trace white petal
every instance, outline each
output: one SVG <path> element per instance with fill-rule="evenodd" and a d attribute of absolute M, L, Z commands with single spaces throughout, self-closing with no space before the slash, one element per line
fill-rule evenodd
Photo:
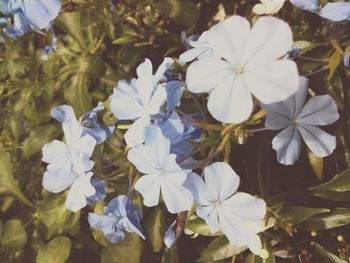
<path fill-rule="evenodd" d="M 159 113 L 160 109 L 161 106 L 165 103 L 166 97 L 167 95 L 166 90 L 164 85 L 159 84 L 152 95 L 152 96 L 148 104 L 144 104 L 145 109 L 146 109 L 148 114 L 151 115 L 153 115 Z"/>
<path fill-rule="evenodd" d="M 338 22 L 350 19 L 350 3 L 346 3 L 342 2 L 343 3 L 328 3 L 321 9 L 320 16 L 324 18 L 328 19 L 335 22 Z"/>
<path fill-rule="evenodd" d="M 240 178 L 234 171 L 228 163 L 222 162 L 217 162 L 212 164 L 205 168 L 203 172 L 205 181 L 209 191 L 216 200 L 220 200 L 222 201 L 226 199 L 230 196 L 237 191 L 240 182 Z"/>
<path fill-rule="evenodd" d="M 150 155 L 148 149 L 144 145 L 138 144 L 131 148 L 128 153 L 127 158 L 136 168 L 139 171 L 144 174 L 148 174 L 155 173 L 159 171 L 158 163 L 154 163 L 154 158 Z"/>
<path fill-rule="evenodd" d="M 290 0 L 291 3 L 295 6 L 301 9 L 307 10 L 310 11 L 314 11 L 318 10 L 320 5 L 319 4 L 319 0 Z"/>
<path fill-rule="evenodd" d="M 267 10 L 266 9 L 265 5 L 264 5 L 260 3 L 259 3 L 255 5 L 254 6 L 252 11 L 256 14 L 261 15 L 261 14 L 265 14 Z"/>
<path fill-rule="evenodd" d="M 248 236 L 247 237 L 247 245 L 252 253 L 256 255 L 261 255 L 262 245 L 259 235 L 255 234 L 253 234 Z"/>
<path fill-rule="evenodd" d="M 250 60 L 253 59 L 256 61 L 263 60 L 272 60 L 277 59 L 283 56 L 292 48 L 293 42 L 293 35 L 289 25 L 285 22 L 279 19 L 272 17 L 266 16 L 258 19 L 252 28 L 250 36 L 246 43 L 247 43 L 244 52 L 242 64 L 250 63 Z"/>
<path fill-rule="evenodd" d="M 143 143 L 144 141 L 144 129 L 150 124 L 150 120 L 149 116 L 145 116 L 136 120 L 131 126 L 126 133 L 125 132 L 124 138 L 126 142 L 129 147 L 133 147 L 134 145 Z"/>
<path fill-rule="evenodd" d="M 69 209 L 74 212 L 76 212 L 87 205 L 86 198 L 93 195 L 94 195 L 96 191 L 94 187 L 91 185 L 90 180 L 92 173 L 87 173 L 86 175 L 82 175 L 77 178 L 72 185 L 67 196 L 66 202 L 65 203 L 65 207 Z"/>
<path fill-rule="evenodd" d="M 306 144 L 315 155 L 319 157 L 324 157 L 329 155 L 333 152 L 336 147 L 336 137 L 327 133 L 318 127 L 304 124 L 298 124 L 297 128 Z"/>
<path fill-rule="evenodd" d="M 60 141 L 56 140 L 55 140 L 50 143 L 44 145 L 42 149 L 43 155 L 43 156 L 42 160 L 47 163 L 55 165 L 56 164 L 57 168 L 63 167 L 66 162 L 69 161 L 70 157 L 70 151 L 67 146 L 67 145 Z M 67 168 L 70 169 L 70 166 Z"/>
<path fill-rule="evenodd" d="M 196 212 L 199 217 L 205 220 L 210 229 L 211 233 L 215 233 L 219 231 L 220 229 L 220 227 L 218 219 L 217 207 L 214 205 L 210 206 L 201 206 L 197 207 Z"/>
<path fill-rule="evenodd" d="M 240 75 L 235 76 L 233 75 L 225 79 L 213 90 L 210 93 L 208 101 L 208 109 L 212 116 L 216 119 L 222 122 L 227 123 L 239 123 L 249 118 L 253 108 L 253 102 L 251 94 L 248 88 L 244 77 Z"/>
<path fill-rule="evenodd" d="M 194 48 L 190 49 L 183 53 L 179 56 L 179 61 L 181 65 L 182 65 L 193 60 L 197 58 L 201 55 L 206 53 L 207 52 L 209 48 L 207 47 L 203 47 L 205 48 Z"/>
<path fill-rule="evenodd" d="M 235 194 L 228 199 L 222 202 L 222 209 L 227 209 L 231 213 L 233 213 L 243 220 L 248 221 L 260 221 L 264 219 L 266 212 L 266 204 L 264 200 L 255 197 L 249 194 L 240 192 Z"/>
<path fill-rule="evenodd" d="M 191 194 L 187 189 L 183 187 L 178 184 L 176 179 L 172 180 L 169 178 L 172 177 L 179 176 L 183 174 L 181 173 L 170 173 L 172 174 L 168 174 L 164 175 L 164 180 L 161 184 L 161 190 L 163 199 L 165 204 L 167 208 L 170 213 L 178 213 L 180 212 L 189 210 L 191 207 L 193 202 L 193 198 Z"/>
<path fill-rule="evenodd" d="M 141 193 L 144 199 L 143 201 L 144 205 L 148 207 L 152 207 L 158 205 L 160 192 L 161 182 L 162 179 L 160 174 L 158 173 L 154 173 L 156 174 L 150 174 L 142 176 L 136 183 L 135 185 L 135 189 L 140 193 Z"/>
<path fill-rule="evenodd" d="M 137 90 L 143 105 L 147 105 L 150 101 L 154 88 L 153 79 L 153 73 L 152 64 L 150 60 L 145 58 L 145 62 L 144 62 L 138 66 L 137 71 L 138 79 L 136 80 L 136 84 Z"/>
<path fill-rule="evenodd" d="M 295 163 L 298 159 L 300 155 L 301 147 L 301 141 L 300 136 L 297 130 L 294 126 L 291 125 L 286 128 L 279 133 L 275 136 L 272 142 L 272 146 L 275 151 L 277 152 L 277 158 L 280 163 L 287 165 L 291 165 Z"/>
<path fill-rule="evenodd" d="M 114 94 L 110 96 L 110 107 L 112 112 L 118 119 L 123 120 L 132 120 L 141 117 L 145 115 L 145 110 L 137 101 L 135 97 L 131 97 L 130 95 L 124 94 L 126 93 L 115 88 Z"/>
<path fill-rule="evenodd" d="M 163 136 L 163 135 L 159 127 L 154 126 L 150 126 L 150 127 L 145 128 L 145 145 L 147 149 L 148 153 L 153 160 L 153 163 L 157 165 L 154 166 L 160 168 L 164 169 L 167 165 L 168 158 L 170 151 L 170 140 Z"/>
<path fill-rule="evenodd" d="M 217 25 L 212 27 L 208 32 L 207 39 L 210 45 L 217 54 L 234 64 L 241 62 L 244 49 L 247 44 L 247 41 L 250 35 L 250 25 L 247 19 L 239 16 L 232 16 L 221 23 Z"/>
<path fill-rule="evenodd" d="M 202 206 L 208 206 L 212 204 L 216 201 L 215 199 L 210 193 L 207 186 L 201 177 L 195 173 L 192 172 L 187 175 L 187 178 L 183 185 L 192 192 L 194 200 L 195 203 Z"/>
<path fill-rule="evenodd" d="M 220 83 L 226 79 L 234 74 L 234 67 L 229 63 L 219 59 L 213 58 L 204 58 L 194 62 L 188 67 L 186 75 L 186 80 L 188 89 L 193 93 L 197 93 L 208 92 L 212 90 Z"/>
<path fill-rule="evenodd" d="M 184 126 L 180 117 L 174 110 L 167 118 L 165 122 L 163 123 L 161 127 L 162 133 L 164 136 L 170 140 L 171 144 L 175 144 L 183 140 Z"/>
<path fill-rule="evenodd" d="M 272 60 L 258 61 L 254 60 L 245 67 L 243 75 L 247 83 L 249 89 L 254 96 L 264 104 L 268 104 L 284 100 L 295 93 L 298 89 L 299 81 L 298 70 L 295 62 L 287 60 L 271 61 Z"/>
<path fill-rule="evenodd" d="M 49 170 L 44 173 L 43 180 L 43 187 L 50 192 L 54 193 L 58 193 L 61 192 L 73 184 L 73 183 L 76 178 L 76 176 L 72 173 L 71 172 L 60 169 L 61 170 Z"/>
<path fill-rule="evenodd" d="M 308 124 L 313 125 L 327 125 L 333 123 L 339 119 L 339 114 L 337 110 L 337 106 L 333 98 L 329 95 L 323 95 L 321 96 L 315 96 L 309 99 L 305 105 L 303 109 L 298 116 L 298 123 Z"/>
<path fill-rule="evenodd" d="M 74 149 L 79 151 L 85 154 L 90 158 L 96 145 L 96 140 L 91 136 L 87 134 L 82 137 L 76 140 L 73 144 Z"/>
<path fill-rule="evenodd" d="M 64 122 L 62 125 L 66 141 L 67 144 L 69 148 L 74 148 L 74 144 L 75 144 L 77 140 L 79 140 L 82 134 L 83 129 L 79 122 L 76 120 L 77 121 L 72 121 Z"/>
<path fill-rule="evenodd" d="M 165 72 L 174 64 L 174 60 L 173 59 L 169 57 L 165 57 L 162 63 L 158 68 L 153 78 L 153 85 L 157 85 L 159 82 L 159 81 L 163 80 Z"/>

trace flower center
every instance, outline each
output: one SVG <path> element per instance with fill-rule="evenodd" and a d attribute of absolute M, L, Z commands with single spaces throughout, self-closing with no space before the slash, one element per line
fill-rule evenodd
<path fill-rule="evenodd" d="M 244 67 L 241 65 L 237 65 L 234 70 L 236 74 L 240 74 L 244 72 Z"/>
<path fill-rule="evenodd" d="M 221 205 L 222 203 L 223 202 L 219 200 L 215 202 L 215 206 L 217 207 Z"/>

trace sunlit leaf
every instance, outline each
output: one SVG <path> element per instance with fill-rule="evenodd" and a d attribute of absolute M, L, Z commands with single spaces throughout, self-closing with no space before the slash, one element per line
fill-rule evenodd
<path fill-rule="evenodd" d="M 3 227 L 3 233 L 1 238 L 1 247 L 11 252 L 16 252 L 21 250 L 26 245 L 27 241 L 28 238 L 27 233 L 23 226 L 21 221 L 18 219 L 12 219 L 8 221 L 7 221 L 5 225 Z"/>
<path fill-rule="evenodd" d="M 53 239 L 49 242 L 49 243 L 39 249 L 39 252 L 37 256 L 36 261 L 38 263 L 65 263 L 67 260 L 70 254 L 71 246 L 71 242 L 69 238 L 65 237 L 57 237 Z"/>

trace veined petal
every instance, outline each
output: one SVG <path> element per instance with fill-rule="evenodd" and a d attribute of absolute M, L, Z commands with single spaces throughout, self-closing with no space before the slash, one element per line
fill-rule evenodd
<path fill-rule="evenodd" d="M 324 157 L 329 155 L 333 152 L 336 147 L 336 137 L 327 133 L 321 129 L 319 127 L 310 125 L 303 124 L 299 124 L 298 123 L 297 128 L 301 135 L 304 141 L 308 147 L 316 156 L 320 157 Z"/>
<path fill-rule="evenodd" d="M 73 148 L 74 150 L 78 150 L 83 153 L 89 157 L 91 157 L 92 154 L 96 145 L 96 140 L 91 136 L 87 134 L 80 138 L 77 138 L 73 143 Z"/>
<path fill-rule="evenodd" d="M 264 219 L 266 212 L 266 204 L 264 200 L 258 198 L 246 193 L 241 192 L 235 194 L 226 200 L 222 201 L 222 208 L 230 212 L 235 214 L 243 220 L 248 221 L 260 221 Z"/>
<path fill-rule="evenodd" d="M 148 105 L 152 96 L 152 94 L 154 90 L 155 85 L 153 83 L 153 69 L 151 61 L 149 59 L 145 59 L 145 61 L 138 66 L 137 71 L 138 79 L 136 80 L 136 84 L 137 90 L 143 105 Z"/>
<path fill-rule="evenodd" d="M 169 177 L 177 176 L 180 175 L 176 173 L 173 173 L 164 175 L 163 174 L 164 178 L 161 184 L 161 191 L 164 202 L 167 208 L 170 213 L 178 213 L 180 212 L 189 210 L 191 207 L 193 202 L 193 198 L 190 192 L 185 188 L 180 185 L 176 182 L 177 180 L 171 179 Z"/>
<path fill-rule="evenodd" d="M 143 202 L 145 206 L 150 207 L 156 206 L 159 202 L 160 191 L 161 185 L 161 181 L 162 179 L 160 174 L 158 173 L 153 173 L 155 174 L 150 174 L 144 175 L 140 178 L 138 180 L 135 185 L 135 189 L 140 193 L 141 193 L 144 199 Z"/>
<path fill-rule="evenodd" d="M 203 180 L 200 176 L 195 173 L 192 172 L 187 175 L 187 178 L 183 185 L 185 187 L 190 190 L 193 195 L 194 202 L 199 205 L 204 206 L 208 206 L 213 205 L 216 200 L 215 199 L 211 194 Z"/>
<path fill-rule="evenodd" d="M 185 128 L 180 117 L 176 112 L 177 111 L 173 111 L 167 118 L 165 122 L 161 125 L 162 134 L 167 138 L 170 140 L 171 144 L 174 144 L 178 143 L 183 140 L 183 135 Z"/>
<path fill-rule="evenodd" d="M 174 60 L 173 59 L 169 57 L 165 57 L 162 63 L 158 68 L 153 78 L 153 85 L 156 86 L 159 82 L 159 81 L 163 80 L 165 72 L 174 64 Z"/>
<path fill-rule="evenodd" d="M 127 158 L 136 168 L 139 171 L 144 174 L 158 173 L 159 169 L 158 164 L 154 162 L 154 160 L 150 155 L 147 148 L 143 145 L 139 144 L 131 148 L 128 153 Z"/>
<path fill-rule="evenodd" d="M 290 0 L 291 3 L 295 6 L 301 9 L 309 11 L 316 11 L 318 10 L 320 6 L 319 4 L 319 0 Z"/>
<path fill-rule="evenodd" d="M 208 109 L 212 116 L 216 119 L 222 122 L 227 123 L 239 123 L 249 118 L 253 108 L 253 102 L 251 94 L 247 86 L 247 83 L 245 77 L 241 75 L 236 75 L 232 75 L 222 80 L 215 89 L 211 91 L 209 96 L 208 103 Z"/>
<path fill-rule="evenodd" d="M 350 3 L 346 3 L 343 2 L 339 3 L 328 3 L 321 9 L 320 14 L 321 17 L 328 19 L 335 22 L 340 22 L 346 20 L 350 20 Z"/>
<path fill-rule="evenodd" d="M 254 58 L 254 62 L 251 61 L 245 68 L 243 74 L 244 78 L 246 81 L 248 88 L 254 96 L 264 104 L 268 104 L 284 100 L 295 93 L 297 91 L 299 84 L 298 70 L 295 62 L 287 60 L 269 61 L 267 60 L 257 61 Z"/>
<path fill-rule="evenodd" d="M 86 206 L 87 203 L 86 198 L 87 197 L 94 195 L 96 191 L 94 187 L 91 184 L 90 179 L 92 175 L 92 173 L 87 173 L 86 175 L 82 175 L 77 178 L 72 185 L 67 196 L 66 202 L 65 203 L 65 207 L 69 209 L 74 212 L 76 212 L 82 208 Z"/>
<path fill-rule="evenodd" d="M 273 60 L 278 59 L 283 56 L 292 48 L 293 42 L 293 35 L 291 30 L 288 24 L 282 20 L 268 16 L 260 17 L 255 23 L 252 28 L 250 36 L 246 43 L 243 56 L 242 65 L 250 64 L 252 59 L 256 61 L 265 60 Z"/>
<path fill-rule="evenodd" d="M 134 96 L 127 95 L 124 91 L 120 91 L 117 89 L 115 89 L 113 94 L 110 97 L 110 107 L 112 112 L 118 119 L 123 120 L 131 120 L 142 117 L 146 114 L 145 111 L 144 107 L 139 104 Z"/>
<path fill-rule="evenodd" d="M 115 223 L 116 223 L 118 219 L 116 217 L 107 215 L 98 215 L 93 213 L 89 213 L 88 216 L 88 221 L 90 225 L 93 229 L 100 230 L 101 230 L 107 227 L 111 226 Z"/>
<path fill-rule="evenodd" d="M 76 176 L 72 173 L 71 172 L 60 169 L 61 170 L 48 170 L 44 173 L 43 180 L 43 187 L 50 192 L 54 193 L 58 193 L 61 192 L 66 189 L 70 186 L 72 185 L 76 178 Z"/>
<path fill-rule="evenodd" d="M 333 123 L 339 119 L 339 114 L 337 110 L 337 106 L 333 98 L 329 95 L 324 95 L 320 96 L 315 96 L 309 99 L 305 105 L 303 109 L 298 116 L 297 121 L 299 123 L 307 124 L 312 125 L 327 125 Z"/>
<path fill-rule="evenodd" d="M 229 77 L 235 74 L 233 65 L 225 61 L 215 58 L 204 58 L 194 62 L 188 67 L 186 76 L 187 86 L 191 92 L 196 93 L 208 92 L 216 88 L 220 83 L 225 81 Z"/>
<path fill-rule="evenodd" d="M 207 53 L 211 54 L 211 49 L 208 47 L 200 47 L 196 48 L 193 48 L 186 51 L 179 56 L 179 61 L 181 65 L 186 64 L 184 63 L 190 62 L 203 55 Z"/>
<path fill-rule="evenodd" d="M 298 159 L 300 155 L 301 147 L 301 141 L 300 136 L 297 129 L 294 126 L 290 125 L 275 136 L 272 142 L 272 146 L 273 148 L 277 153 L 277 160 L 281 163 L 287 165 L 291 165 L 295 163 Z"/>
<path fill-rule="evenodd" d="M 220 224 L 219 226 L 217 207 L 214 205 L 210 205 L 212 206 L 201 206 L 197 207 L 196 212 L 199 217 L 205 220 L 210 229 L 211 233 L 215 233 L 219 231 L 220 229 Z"/>
<path fill-rule="evenodd" d="M 163 84 L 159 84 L 155 89 L 150 100 L 147 104 L 144 104 L 145 109 L 146 109 L 148 114 L 151 115 L 153 115 L 159 113 L 160 109 L 160 108 L 165 102 L 167 96 L 165 87 Z"/>
<path fill-rule="evenodd" d="M 42 149 L 43 155 L 42 161 L 43 161 L 47 163 L 57 163 L 62 161 L 65 162 L 70 155 L 70 151 L 66 144 L 60 141 L 56 140 L 44 145 Z"/>
<path fill-rule="evenodd" d="M 240 180 L 239 176 L 233 170 L 230 165 L 224 162 L 217 162 L 212 164 L 205 168 L 203 172 L 205 181 L 209 191 L 213 197 L 217 200 L 221 200 L 221 201 L 225 200 L 229 197 L 236 192 L 239 186 Z"/>
<path fill-rule="evenodd" d="M 124 137 L 126 142 L 129 147 L 132 147 L 136 145 L 136 144 L 140 144 L 144 142 L 144 129 L 150 124 L 150 120 L 149 116 L 145 116 L 136 120 L 131 126 L 125 134 Z"/>
<path fill-rule="evenodd" d="M 241 62 L 243 53 L 251 32 L 250 25 L 247 19 L 239 16 L 233 16 L 212 27 L 207 34 L 207 39 L 210 45 L 216 53 L 230 62 L 234 65 Z"/>

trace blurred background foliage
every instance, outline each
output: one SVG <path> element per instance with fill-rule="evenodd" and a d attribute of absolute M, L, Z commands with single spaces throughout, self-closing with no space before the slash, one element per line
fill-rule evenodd
<path fill-rule="evenodd" d="M 338 146 L 334 154 L 324 159 L 317 158 L 305 150 L 296 165 L 287 167 L 277 163 L 275 153 L 270 146 L 274 132 L 249 133 L 247 127 L 263 125 L 262 119 L 243 124 L 235 137 L 245 139 L 243 145 L 233 144 L 230 159 L 233 167 L 241 177 L 244 190 L 260 196 L 266 200 L 269 206 L 269 216 L 275 218 L 274 227 L 262 233 L 263 244 L 270 255 L 265 261 L 246 251 L 236 256 L 239 251 L 230 246 L 226 238 L 222 236 L 212 236 L 202 220 L 193 216 L 188 217 L 185 231 L 174 248 L 166 249 L 163 244 L 164 232 L 177 216 L 167 214 L 163 206 L 144 210 L 143 226 L 147 238 L 145 242 L 133 234 L 128 234 L 124 241 L 112 246 L 99 231 L 91 231 L 86 219 L 88 210 L 102 213 L 103 201 L 74 214 L 64 208 L 65 194 L 50 194 L 42 189 L 42 176 L 46 167 L 41 161 L 41 149 L 44 144 L 62 136 L 61 126 L 48 115 L 52 107 L 62 104 L 69 104 L 73 106 L 78 117 L 90 110 L 100 101 L 106 101 L 119 79 L 129 79 L 135 76 L 135 67 L 146 58 L 150 58 L 155 65 L 160 64 L 164 56 L 177 57 L 185 51 L 184 32 L 188 35 L 200 34 L 225 16 L 239 14 L 253 21 L 257 18 L 252 12 L 252 7 L 259 1 L 221 0 L 113 0 L 76 0 L 63 2 L 62 11 L 49 32 L 32 32 L 15 41 L 4 36 L 5 42 L 0 45 L 0 262 L 37 262 L 42 263 L 85 262 L 120 263 L 145 262 L 245 262 L 345 262 L 350 258 L 350 206 L 350 128 L 350 71 L 343 66 L 342 59 L 345 53 L 350 51 L 350 26 L 328 22 L 314 14 L 293 8 L 288 1 L 277 16 L 289 22 L 294 32 L 295 45 L 301 48 L 303 56 L 314 58 L 314 61 L 297 58 L 300 74 L 310 76 L 310 94 L 330 94 L 336 101 L 342 118 L 328 129 L 337 135 Z M 127 192 L 130 169 L 125 153 L 116 137 L 112 136 L 104 146 L 98 146 L 93 156 L 97 163 L 94 176 L 107 179 L 108 184 L 108 199 Z M 203 134 L 203 141 L 213 142 L 199 152 L 197 157 L 205 157 L 214 147 L 219 134 Z M 186 112 L 194 111 L 190 97 L 185 94 L 182 105 Z M 56 50 L 43 60 L 45 47 L 54 44 L 54 34 L 57 39 Z M 107 110 L 100 117 L 107 123 L 114 122 Z M 176 71 L 185 76 L 185 67 L 175 64 Z M 135 193 L 133 198 L 141 207 L 141 197 Z M 205 95 L 198 95 L 198 99 L 204 99 Z M 111 165 L 106 169 L 101 169 L 107 164 Z M 122 135 L 122 131 L 116 131 L 117 135 Z"/>

